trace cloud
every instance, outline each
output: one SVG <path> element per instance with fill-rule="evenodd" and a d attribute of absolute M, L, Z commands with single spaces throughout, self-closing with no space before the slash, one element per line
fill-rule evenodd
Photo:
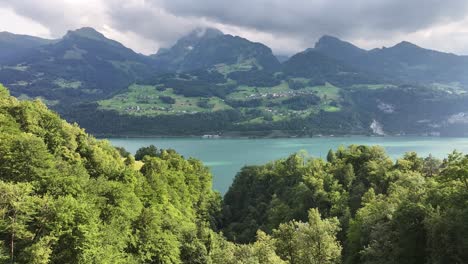
<path fill-rule="evenodd" d="M 25 17 L 34 21 L 49 29 L 53 37 L 61 37 L 67 30 L 91 24 L 103 24 L 106 18 L 103 16 L 104 10 L 106 7 L 105 1 L 83 0 L 23 0 L 19 1 L 15 0 L 2 0 L 2 7 L 11 8 L 17 15 Z"/>
<path fill-rule="evenodd" d="M 83 26 L 91 26 L 137 50 L 146 53 L 153 53 L 160 47 L 170 46 L 180 37 L 196 27 L 205 26 L 215 26 L 227 33 L 238 35 L 266 44 L 276 52 L 290 54 L 312 46 L 318 37 L 324 34 L 335 35 L 368 48 L 385 45 L 391 45 L 404 39 L 426 47 L 467 54 L 468 40 L 465 35 L 468 24 L 468 1 L 464 0 L 441 1 L 437 0 L 260 0 L 238 0 L 234 1 L 212 0 L 44 0 L 0 0 L 3 4 L 0 8 L 13 10 L 16 15 L 32 21 L 47 29 L 53 37 L 62 36 L 67 30 Z M 30 34 L 36 34 L 32 28 Z"/>
<path fill-rule="evenodd" d="M 347 0 L 290 0 L 286 1 L 274 0 L 238 0 L 233 4 L 228 4 L 224 1 L 214 0 L 199 0 L 195 1 L 179 0 L 149 0 L 148 2 L 156 6 L 160 6 L 177 15 L 185 16 L 206 17 L 221 23 L 247 27 L 269 32 L 280 33 L 305 34 L 309 32 L 324 32 L 338 34 L 345 36 L 351 36 L 356 32 L 380 34 L 384 31 L 396 32 L 411 32 L 444 21 L 464 18 L 468 9 L 468 2 L 464 0 L 453 0 L 449 2 L 437 0 Z"/>
<path fill-rule="evenodd" d="M 196 21 L 199 19 L 189 19 L 182 17 L 176 16 L 157 6 L 150 5 L 143 1 L 137 1 L 119 0 L 117 4 L 109 6 L 107 10 L 107 14 L 110 18 L 110 25 L 114 28 L 123 31 L 137 34 L 147 39 L 151 39 L 161 46 L 168 46 L 182 35 L 186 34 L 197 26 L 202 26 L 201 21 Z"/>
<path fill-rule="evenodd" d="M 286 1 L 274 0 L 238 0 L 229 5 L 225 1 L 213 0 L 199 0 L 195 1 L 175 0 L 154 0 L 149 2 L 157 6 L 161 6 L 176 15 L 202 17 L 213 20 L 219 23 L 240 26 L 305 40 L 311 40 L 325 34 L 337 35 L 344 38 L 353 39 L 361 37 L 368 38 L 387 38 L 392 35 L 418 31 L 440 23 L 445 23 L 464 19 L 468 9 L 468 0 L 453 0 L 449 2 L 437 0 L 335 0 L 290 0 Z"/>
<path fill-rule="evenodd" d="M 9 9 L 0 9 L 0 31 L 13 31 L 18 34 L 31 34 L 31 32 L 40 37 L 51 38 L 51 34 L 49 29 L 34 21 L 30 19 L 17 15 L 13 10 Z"/>

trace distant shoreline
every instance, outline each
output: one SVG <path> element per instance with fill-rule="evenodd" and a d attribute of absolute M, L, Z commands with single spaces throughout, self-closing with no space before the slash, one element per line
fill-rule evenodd
<path fill-rule="evenodd" d="M 101 139 L 132 138 L 139 138 L 143 139 L 147 138 L 172 139 L 182 139 L 186 138 L 193 139 L 204 139 L 208 140 L 227 139 L 291 139 L 298 138 L 296 139 L 307 138 L 342 138 L 361 137 L 376 138 L 383 137 L 400 138 L 411 137 L 434 138 L 468 138 L 468 136 L 458 135 L 450 136 L 452 135 L 433 135 L 417 134 L 395 135 L 373 135 L 357 134 L 335 135 L 323 135 L 301 136 L 259 136 L 245 135 L 247 136 L 220 135 L 217 137 L 204 137 L 204 135 L 172 135 L 174 136 L 166 135 L 116 135 L 94 134 L 95 138 Z"/>

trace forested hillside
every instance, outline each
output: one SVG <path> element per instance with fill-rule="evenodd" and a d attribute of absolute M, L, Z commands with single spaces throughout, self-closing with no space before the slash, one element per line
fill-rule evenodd
<path fill-rule="evenodd" d="M 136 167 L 133 157 L 124 157 L 106 141 L 98 141 L 76 126 L 68 124 L 46 108 L 40 101 L 22 102 L 8 95 L 7 91 L 1 86 L 0 93 L 0 237 L 2 243 L 0 250 L 0 263 L 182 263 L 205 263 L 215 254 L 212 244 L 217 236 L 210 228 L 213 214 L 217 209 L 220 198 L 211 190 L 211 175 L 206 167 L 197 160 L 183 158 L 173 150 L 161 150 L 156 157 L 146 157 L 140 170 Z"/>
<path fill-rule="evenodd" d="M 380 147 L 350 146 L 327 153 L 327 161 L 308 157 L 303 153 L 294 154 L 287 158 L 264 165 L 244 167 L 238 174 L 224 199 L 222 228 L 228 239 L 244 243 L 255 241 L 255 233 L 260 229 L 271 235 L 276 242 L 276 253 L 283 259 L 293 263 L 453 263 L 466 263 L 468 259 L 468 175 L 467 171 L 468 157 L 455 151 L 442 161 L 430 157 L 423 158 L 414 153 L 408 153 L 394 163 Z M 327 220 L 318 221 L 317 211 Z"/>
<path fill-rule="evenodd" d="M 463 263 L 468 262 L 468 156 L 455 152 L 442 161 L 429 157 L 423 158 L 411 152 L 394 162 L 378 147 L 352 146 L 328 152 L 327 160 L 309 158 L 303 152 L 262 166 L 249 166 L 242 169 L 236 177 L 232 186 L 223 199 L 211 189 L 211 173 L 199 160 L 183 157 L 173 150 L 162 150 L 152 147 L 139 150 L 134 157 L 124 150 L 114 148 L 106 141 L 97 140 L 75 125 L 68 124 L 39 101 L 19 101 L 0 85 L 0 263 L 260 263 L 320 264 L 335 263 Z"/>

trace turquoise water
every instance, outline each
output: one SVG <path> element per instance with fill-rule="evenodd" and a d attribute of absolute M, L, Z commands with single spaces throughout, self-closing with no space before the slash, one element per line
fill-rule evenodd
<path fill-rule="evenodd" d="M 468 138 L 413 137 L 320 137 L 316 138 L 295 138 L 273 139 L 215 139 L 181 138 L 114 138 L 110 139 L 113 145 L 123 147 L 134 154 L 139 147 L 153 144 L 159 148 L 172 148 L 186 157 L 193 157 L 201 160 L 212 169 L 213 177 L 213 187 L 224 194 L 228 189 L 236 173 L 244 166 L 262 164 L 276 159 L 283 158 L 297 151 L 306 150 L 311 156 L 325 158 L 329 149 L 335 149 L 341 145 L 359 144 L 368 145 L 378 145 L 383 146 L 392 158 L 398 157 L 409 151 L 416 151 L 419 155 L 424 156 L 431 154 L 439 158 L 445 157 L 455 149 L 463 152 L 468 153 Z"/>

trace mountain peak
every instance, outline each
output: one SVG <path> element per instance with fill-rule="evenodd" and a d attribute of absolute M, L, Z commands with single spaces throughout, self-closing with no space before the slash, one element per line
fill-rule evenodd
<path fill-rule="evenodd" d="M 412 43 L 407 41 L 403 41 L 399 43 L 394 46 L 393 48 L 419 48 L 417 49 L 421 48 L 415 44 Z"/>
<path fill-rule="evenodd" d="M 360 56 L 366 53 L 367 51 L 356 46 L 348 42 L 342 40 L 336 37 L 328 35 L 323 35 L 318 41 L 315 45 L 314 50 L 326 55 L 330 57 L 338 59 L 338 60 L 351 61 Z"/>
<path fill-rule="evenodd" d="M 215 65 L 236 65 L 244 62 L 248 65 L 267 69 L 279 68 L 279 62 L 273 54 L 270 48 L 260 43 L 256 43 L 240 37 L 225 34 L 219 30 L 214 28 L 197 28 L 181 38 L 169 49 L 160 49 L 154 57 L 158 65 L 163 65 L 167 69 L 181 72 L 213 67 Z"/>
<path fill-rule="evenodd" d="M 193 30 L 187 34 L 178 39 L 172 47 L 168 48 L 164 47 L 159 49 L 155 55 L 161 55 L 165 54 L 171 50 L 181 50 L 185 52 L 192 50 L 194 46 L 203 40 L 215 38 L 219 36 L 223 36 L 224 34 L 223 32 L 215 28 L 205 27 L 198 27 Z"/>
<path fill-rule="evenodd" d="M 93 28 L 91 27 L 85 27 L 74 30 L 69 30 L 65 36 L 66 37 L 76 36 L 83 37 L 96 40 L 107 40 L 107 39 L 104 35 Z"/>
<path fill-rule="evenodd" d="M 124 47 L 122 44 L 114 40 L 110 39 L 106 37 L 101 33 L 91 27 L 84 27 L 74 30 L 69 30 L 62 40 L 74 40 L 81 39 L 96 41 L 110 45 L 116 47 Z"/>
<path fill-rule="evenodd" d="M 363 51 L 363 50 L 352 44 L 348 42 L 342 40 L 336 37 L 328 35 L 323 35 L 318 41 L 315 45 L 315 49 L 339 49 L 358 50 Z"/>
<path fill-rule="evenodd" d="M 194 36 L 198 38 L 211 38 L 223 35 L 225 34 L 221 31 L 215 28 L 207 27 L 200 27 L 195 29 L 187 35 L 192 36 Z"/>
<path fill-rule="evenodd" d="M 339 42 L 345 42 L 343 41 L 337 37 L 329 35 L 324 35 L 318 40 L 317 45 L 318 43 L 322 43 Z"/>
<path fill-rule="evenodd" d="M 223 36 L 224 34 L 223 32 L 215 28 L 205 27 L 198 27 L 191 31 L 187 34 L 178 39 L 174 45 L 170 48 L 162 47 L 158 50 L 156 54 L 151 56 L 172 56 L 176 53 L 183 57 L 193 50 L 196 45 L 202 41 L 207 39 L 211 39 L 215 38 L 219 36 Z"/>
<path fill-rule="evenodd" d="M 208 28 L 210 27 L 204 28 L 200 27 L 193 30 L 186 35 L 181 38 L 176 42 L 181 43 L 187 43 L 194 44 L 198 42 L 203 39 L 209 39 L 224 35 L 225 34 L 221 31 L 215 28 Z"/>

